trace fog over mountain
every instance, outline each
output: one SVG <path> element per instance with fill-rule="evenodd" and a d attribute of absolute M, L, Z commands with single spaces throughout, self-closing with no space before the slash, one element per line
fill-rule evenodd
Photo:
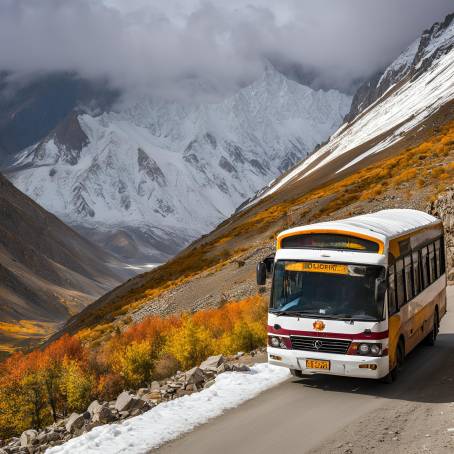
<path fill-rule="evenodd" d="M 55 71 L 73 71 L 86 78 L 106 78 L 115 87 L 156 92 L 161 95 L 178 96 L 198 95 L 218 97 L 235 92 L 259 77 L 263 70 L 264 61 L 269 60 L 280 70 L 317 88 L 335 88 L 349 92 L 357 81 L 368 77 L 389 63 L 433 21 L 442 19 L 452 6 L 451 0 L 383 0 L 379 2 L 370 0 L 354 0 L 314 2 L 291 0 L 276 1 L 266 0 L 201 1 L 187 0 L 127 0 L 1 0 L 0 5 L 0 70 L 8 71 L 10 80 L 23 81 L 26 76 Z"/>

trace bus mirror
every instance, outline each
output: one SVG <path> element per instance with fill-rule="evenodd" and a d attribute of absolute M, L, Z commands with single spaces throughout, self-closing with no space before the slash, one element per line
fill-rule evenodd
<path fill-rule="evenodd" d="M 267 268 L 265 263 L 260 261 L 257 265 L 256 272 L 256 277 L 257 285 L 265 285 L 266 283 L 266 278 Z"/>
<path fill-rule="evenodd" d="M 375 300 L 378 301 L 382 301 L 384 297 L 387 287 L 387 283 L 386 279 L 378 278 L 375 281 Z"/>

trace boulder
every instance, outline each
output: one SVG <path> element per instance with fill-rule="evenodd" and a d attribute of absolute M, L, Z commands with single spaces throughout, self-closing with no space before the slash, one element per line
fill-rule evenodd
<path fill-rule="evenodd" d="M 194 367 L 194 368 L 190 370 L 185 373 L 185 379 L 188 384 L 193 384 L 198 385 L 204 382 L 205 380 L 204 375 L 202 369 L 198 368 L 199 367 Z"/>
<path fill-rule="evenodd" d="M 160 383 L 157 381 L 153 381 L 151 384 L 150 390 L 151 392 L 155 391 L 159 391 L 160 389 Z"/>
<path fill-rule="evenodd" d="M 20 446 L 23 447 L 27 447 L 33 445 L 36 439 L 36 442 L 38 437 L 38 433 L 36 430 L 30 429 L 23 432 L 20 437 Z"/>
<path fill-rule="evenodd" d="M 101 407 L 101 404 L 97 401 L 99 400 L 94 400 L 89 406 L 87 410 L 91 415 L 93 418 L 93 416 L 97 410 Z"/>
<path fill-rule="evenodd" d="M 83 426 L 85 422 L 85 419 L 83 415 L 84 414 L 72 413 L 68 419 L 65 426 L 67 431 L 73 434 L 76 430 L 80 430 Z"/>
<path fill-rule="evenodd" d="M 138 398 L 126 391 L 124 391 L 118 396 L 115 404 L 115 408 L 118 412 L 131 411 L 134 409 L 142 409 L 147 403 L 142 399 Z"/>
<path fill-rule="evenodd" d="M 135 399 L 133 395 L 126 391 L 123 391 L 117 398 L 115 405 L 115 409 L 119 411 L 120 413 L 126 411 L 130 410 L 134 405 L 134 399 Z"/>
<path fill-rule="evenodd" d="M 216 370 L 219 366 L 225 362 L 223 355 L 217 355 L 215 356 L 211 356 L 204 361 L 200 366 L 200 369 L 204 370 L 205 369 L 214 369 Z"/>
<path fill-rule="evenodd" d="M 108 406 L 107 405 L 103 405 L 96 408 L 96 409 L 93 415 L 92 420 L 93 423 L 100 423 L 104 424 L 109 423 L 115 420 L 115 418 L 112 412 Z"/>

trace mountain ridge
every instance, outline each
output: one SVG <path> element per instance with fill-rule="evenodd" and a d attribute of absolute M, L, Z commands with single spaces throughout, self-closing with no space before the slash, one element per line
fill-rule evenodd
<path fill-rule="evenodd" d="M 110 236 L 116 230 L 127 231 L 131 238 L 131 249 L 146 251 L 149 261 L 161 261 L 174 254 L 190 241 L 213 228 L 233 212 L 238 205 L 270 179 L 298 161 L 335 130 L 348 109 L 351 98 L 334 90 L 317 91 L 288 79 L 268 64 L 261 78 L 221 102 L 195 105 L 148 98 L 124 102 L 116 109 L 97 116 L 86 114 L 71 114 L 72 134 L 65 135 L 72 140 L 72 146 L 61 141 L 57 129 L 35 147 L 27 149 L 21 154 L 14 167 L 8 170 L 8 176 L 19 188 L 74 227 L 92 232 L 107 249 Z"/>

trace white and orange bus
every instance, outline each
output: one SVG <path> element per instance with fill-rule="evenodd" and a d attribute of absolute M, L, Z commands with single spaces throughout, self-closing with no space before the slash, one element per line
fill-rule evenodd
<path fill-rule="evenodd" d="M 294 376 L 318 373 L 379 379 L 393 381 L 407 354 L 424 339 L 430 345 L 435 344 L 440 322 L 446 311 L 446 281 L 443 227 L 440 220 L 423 212 L 407 209 L 391 209 L 338 221 L 327 222 L 289 229 L 279 234 L 274 259 L 258 263 L 257 269 L 257 283 L 262 286 L 271 270 L 273 278 L 268 319 L 268 358 L 270 363 L 289 368 Z"/>

